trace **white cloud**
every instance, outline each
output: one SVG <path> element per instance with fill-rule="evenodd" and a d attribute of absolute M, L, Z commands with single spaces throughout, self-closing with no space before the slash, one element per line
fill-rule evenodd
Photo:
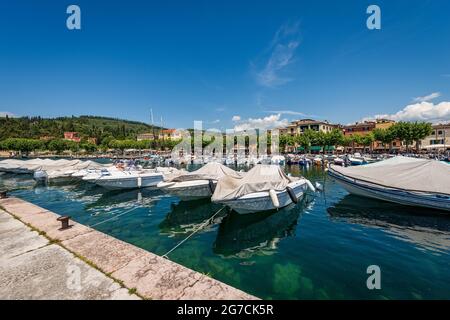
<path fill-rule="evenodd" d="M 9 117 L 16 117 L 16 115 L 10 112 L 4 111 L 0 111 L 0 117 L 4 117 L 8 116 Z"/>
<path fill-rule="evenodd" d="M 306 117 L 318 117 L 315 115 L 309 115 L 301 112 L 290 110 L 267 110 L 263 112 L 270 113 L 272 113 L 290 115 Z"/>
<path fill-rule="evenodd" d="M 435 92 L 425 96 L 421 97 L 417 97 L 412 100 L 415 102 L 425 102 L 433 100 L 441 96 L 441 93 L 437 92 Z"/>
<path fill-rule="evenodd" d="M 252 129 L 271 129 L 279 127 L 285 127 L 288 123 L 288 119 L 280 119 L 282 114 L 273 114 L 275 115 L 270 115 L 266 117 L 260 118 L 250 118 L 236 125 L 234 128 L 235 131 L 240 131 Z"/>
<path fill-rule="evenodd" d="M 209 123 L 214 124 L 220 123 L 220 119 L 215 119 L 217 120 L 214 120 Z"/>
<path fill-rule="evenodd" d="M 450 102 L 443 102 L 436 104 L 429 102 L 424 101 L 419 103 L 413 104 L 407 106 L 401 110 L 394 114 L 389 114 L 375 115 L 375 116 L 363 119 L 364 120 L 383 118 L 391 119 L 397 121 L 424 121 L 434 123 L 441 123 L 450 121 Z"/>
<path fill-rule="evenodd" d="M 293 80 L 293 79 L 280 74 L 284 69 L 294 61 L 295 52 L 300 43 L 299 40 L 299 21 L 292 24 L 287 23 L 280 27 L 280 28 L 276 33 L 269 47 L 270 54 L 268 59 L 260 70 L 256 72 L 256 80 L 261 86 L 268 87 L 274 87 L 282 85 Z"/>
<path fill-rule="evenodd" d="M 232 121 L 234 122 L 237 122 L 241 120 L 241 117 L 238 115 L 236 115 L 232 117 Z"/>

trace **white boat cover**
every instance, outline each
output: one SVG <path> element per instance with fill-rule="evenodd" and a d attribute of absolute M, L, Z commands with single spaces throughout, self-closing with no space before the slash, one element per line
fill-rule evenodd
<path fill-rule="evenodd" d="M 330 166 L 333 170 L 347 177 L 366 182 L 373 183 L 386 187 L 406 190 L 450 195 L 450 166 L 439 161 L 426 159 L 421 159 L 398 156 L 393 158 L 372 164 L 355 167 Z"/>
<path fill-rule="evenodd" d="M 167 182 L 171 181 L 177 177 L 184 174 L 188 173 L 189 172 L 183 169 L 179 169 L 171 167 L 156 167 L 156 172 L 160 172 L 162 173 L 164 177 L 164 181 Z"/>
<path fill-rule="evenodd" d="M 104 165 L 88 160 L 89 161 L 74 160 L 58 159 L 60 160 L 44 159 L 38 159 L 27 160 L 13 159 L 9 159 L 0 161 L 0 170 L 10 171 L 19 169 L 23 171 L 27 171 L 31 172 L 39 170 L 58 175 L 58 172 L 71 170 L 94 169 L 98 169 L 104 167 Z"/>
<path fill-rule="evenodd" d="M 265 165 L 259 164 L 247 172 L 245 176 L 238 178 L 230 176 L 227 176 L 218 181 L 215 191 L 212 197 L 212 201 L 219 201 L 236 199 L 245 195 L 252 193 L 272 190 L 279 191 L 284 190 L 288 184 L 298 179 L 293 177 L 288 177 L 278 165 Z"/>
<path fill-rule="evenodd" d="M 232 169 L 225 166 L 220 163 L 212 162 L 205 165 L 199 169 L 195 171 L 186 173 L 175 177 L 170 181 L 175 182 L 179 182 L 197 180 L 218 180 L 224 177 L 233 177 L 239 179 L 242 177 L 242 174 L 237 172 Z"/>

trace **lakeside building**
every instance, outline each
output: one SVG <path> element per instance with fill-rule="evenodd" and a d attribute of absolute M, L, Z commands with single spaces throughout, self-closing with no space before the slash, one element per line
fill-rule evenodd
<path fill-rule="evenodd" d="M 76 142 L 80 142 L 81 140 L 81 139 L 78 132 L 64 132 L 64 139 L 67 140 Z"/>
<path fill-rule="evenodd" d="M 363 136 L 368 134 L 373 131 L 376 127 L 376 122 L 374 121 L 365 121 L 363 122 L 357 122 L 354 124 L 344 126 L 343 129 L 344 136 L 351 136 L 356 134 L 359 135 Z"/>
<path fill-rule="evenodd" d="M 336 128 L 340 128 L 339 125 L 329 123 L 327 120 L 320 121 L 322 120 L 306 119 L 301 119 L 293 121 L 283 128 L 278 128 L 280 135 L 289 135 L 293 137 L 303 134 L 306 130 L 310 130 L 327 133 L 331 131 Z M 286 152 L 294 152 L 297 146 L 293 147 L 294 146 L 287 146 Z M 312 146 L 310 151 L 317 152 L 322 148 L 317 146 Z"/>
<path fill-rule="evenodd" d="M 401 150 L 404 146 L 403 142 L 401 140 L 397 139 L 393 141 L 391 145 L 386 145 L 379 141 L 375 141 L 372 146 L 372 150 L 375 151 L 383 152 L 387 150 L 395 151 L 396 152 Z M 395 124 L 396 123 L 394 120 L 384 119 L 377 119 L 375 122 L 375 129 L 381 129 L 385 130 L 389 128 Z"/>
<path fill-rule="evenodd" d="M 166 140 L 177 140 L 182 139 L 182 134 L 175 129 L 162 129 L 159 135 L 159 139 Z"/>
<path fill-rule="evenodd" d="M 153 133 L 145 133 L 141 134 L 138 134 L 137 137 L 137 141 L 152 140 L 154 140 L 154 137 Z"/>
<path fill-rule="evenodd" d="M 291 122 L 286 128 L 279 128 L 280 134 L 295 136 L 301 134 L 307 130 L 319 131 L 324 132 L 331 132 L 333 129 L 338 127 L 337 125 L 331 124 L 326 120 L 323 121 L 310 119 L 302 119 L 296 120 Z"/>
<path fill-rule="evenodd" d="M 182 135 L 175 129 L 162 129 L 164 130 L 159 130 L 159 133 L 146 133 L 138 134 L 137 137 L 137 141 L 150 140 L 160 139 L 163 140 L 175 140 L 182 139 Z"/>
<path fill-rule="evenodd" d="M 441 124 L 433 125 L 432 128 L 433 130 L 430 135 L 421 140 L 421 149 L 430 150 L 450 150 L 450 123 L 445 124 Z"/>
<path fill-rule="evenodd" d="M 362 136 L 364 136 L 372 132 L 376 129 L 387 129 L 394 125 L 395 121 L 387 119 L 377 119 L 373 121 L 358 122 L 354 124 L 344 126 L 343 129 L 344 136 L 349 137 L 356 134 Z M 384 152 L 387 150 L 396 151 L 400 151 L 403 147 L 403 142 L 397 139 L 390 145 L 383 144 L 381 141 L 375 141 L 369 146 L 365 146 L 356 144 L 352 147 L 346 149 L 353 151 L 360 151 L 364 152 L 370 150 L 377 152 Z M 351 150 L 354 148 L 356 150 Z"/>

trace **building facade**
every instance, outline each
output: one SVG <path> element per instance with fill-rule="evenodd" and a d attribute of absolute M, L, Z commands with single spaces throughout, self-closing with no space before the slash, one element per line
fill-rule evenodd
<path fill-rule="evenodd" d="M 154 136 L 153 133 L 141 133 L 143 134 L 138 134 L 137 137 L 137 141 L 154 140 Z"/>
<path fill-rule="evenodd" d="M 159 139 L 166 140 L 177 140 L 182 139 L 182 134 L 175 129 L 162 129 L 159 135 Z"/>
<path fill-rule="evenodd" d="M 440 124 L 432 126 L 432 133 L 425 138 L 421 140 L 421 149 L 431 149 L 450 150 L 450 123 L 446 124 Z"/>
<path fill-rule="evenodd" d="M 67 140 L 76 142 L 80 142 L 81 140 L 81 139 L 78 132 L 64 132 L 64 139 Z"/>
<path fill-rule="evenodd" d="M 293 121 L 284 128 L 278 128 L 281 135 L 285 135 L 296 136 L 301 134 L 307 130 L 319 131 L 324 132 L 329 132 L 338 127 L 337 125 L 331 124 L 326 120 L 322 121 L 310 119 L 302 119 L 300 120 Z"/>

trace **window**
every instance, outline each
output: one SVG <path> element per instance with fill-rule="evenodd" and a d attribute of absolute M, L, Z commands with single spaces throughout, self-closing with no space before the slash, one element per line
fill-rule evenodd
<path fill-rule="evenodd" d="M 434 135 L 437 133 L 434 131 L 433 130 L 431 134 Z"/>
<path fill-rule="evenodd" d="M 440 129 L 438 132 L 438 135 L 442 135 L 443 133 L 442 129 L 441 131 Z"/>

